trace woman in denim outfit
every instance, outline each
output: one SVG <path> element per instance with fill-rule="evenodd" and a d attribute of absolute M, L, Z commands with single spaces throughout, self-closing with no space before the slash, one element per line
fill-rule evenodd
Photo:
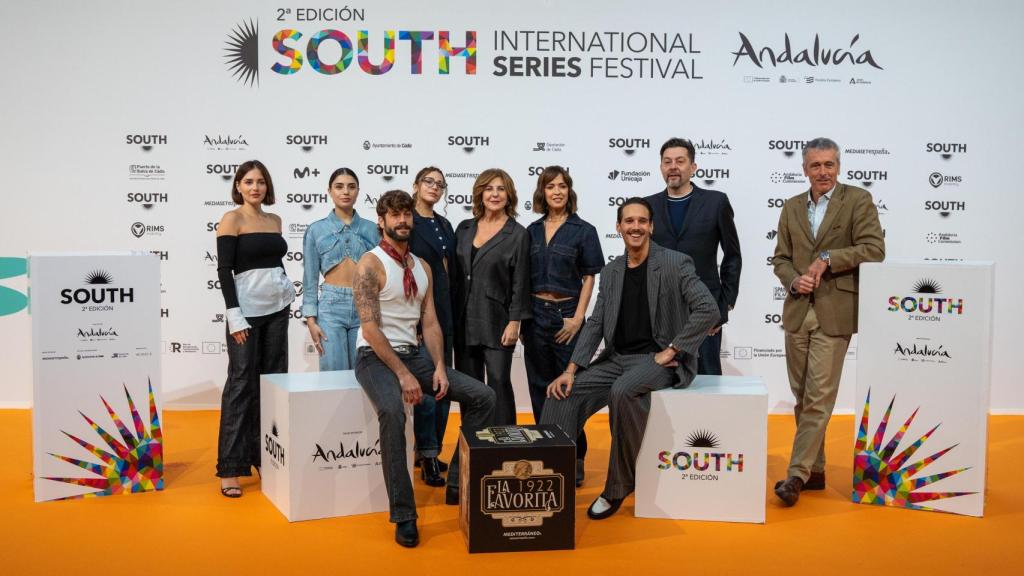
<path fill-rule="evenodd" d="M 305 318 L 312 342 L 320 355 L 320 371 L 353 370 L 356 356 L 356 339 L 360 321 L 353 302 L 352 284 L 357 263 L 364 253 L 377 245 L 381 240 L 375 221 L 362 219 L 354 209 L 359 194 L 359 180 L 350 168 L 338 168 L 330 177 L 328 189 L 335 206 L 327 217 L 312 223 L 306 230 L 303 243 L 304 287 L 301 311 Z M 322 274 L 324 279 L 323 285 L 318 283 Z"/>
<path fill-rule="evenodd" d="M 533 211 L 545 215 L 527 227 L 530 238 L 532 319 L 523 323 L 524 358 L 534 417 L 539 423 L 545 400 L 547 386 L 567 368 L 595 286 L 595 276 L 605 263 L 596 228 L 576 215 L 577 200 L 568 171 L 560 166 L 548 166 L 539 176 L 533 199 Z M 582 485 L 584 470 L 583 462 L 587 449 L 587 439 L 584 431 L 577 440 L 576 486 Z"/>
<path fill-rule="evenodd" d="M 443 173 L 438 167 L 428 166 L 418 171 L 413 184 L 415 207 L 413 214 L 413 230 L 409 245 L 412 253 L 427 262 L 432 272 L 432 284 L 434 305 L 444 340 L 444 358 L 447 365 L 452 367 L 453 335 L 453 294 L 450 287 L 456 264 L 455 234 L 451 224 L 445 217 L 434 211 L 434 207 L 444 196 L 447 186 Z M 450 402 L 446 397 L 438 401 L 425 394 L 422 402 L 414 408 L 414 432 L 416 437 L 417 453 L 416 465 L 421 467 L 421 478 L 428 485 L 438 487 L 445 485 L 445 479 L 440 475 L 447 470 L 447 465 L 437 459 L 447 424 Z"/>

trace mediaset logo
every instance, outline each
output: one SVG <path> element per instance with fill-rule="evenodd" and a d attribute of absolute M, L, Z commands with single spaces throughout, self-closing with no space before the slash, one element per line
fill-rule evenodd
<path fill-rule="evenodd" d="M 131 181 L 157 181 L 164 180 L 166 176 L 166 171 L 159 164 L 130 164 L 128 171 L 128 179 Z"/>
<path fill-rule="evenodd" d="M 212 163 L 210 164 L 206 164 L 205 171 L 207 175 L 219 176 L 223 181 L 231 181 L 238 168 L 239 164 L 217 163 Z"/>
<path fill-rule="evenodd" d="M 958 233 L 950 232 L 930 232 L 925 234 L 925 238 L 928 244 L 958 245 L 963 243 Z"/>
<path fill-rule="evenodd" d="M 293 179 L 303 179 L 311 176 L 315 178 L 320 176 L 320 171 L 315 167 L 311 169 L 310 167 L 306 166 L 307 167 L 295 168 L 293 170 Z"/>
<path fill-rule="evenodd" d="M 944 318 L 963 316 L 965 303 L 964 298 L 940 296 L 943 292 L 942 286 L 934 279 L 924 278 L 915 283 L 911 290 L 912 295 L 904 296 L 889 296 L 887 311 L 908 314 L 907 319 L 913 321 L 940 321 Z"/>
<path fill-rule="evenodd" d="M 155 146 L 168 144 L 168 136 L 163 134 L 127 134 L 125 140 L 126 145 L 138 145 L 143 151 L 148 152 L 152 150 Z"/>
<path fill-rule="evenodd" d="M 608 138 L 608 148 L 622 150 L 625 155 L 632 156 L 637 150 L 650 148 L 650 139 L 644 138 Z"/>
<path fill-rule="evenodd" d="M 161 236 L 165 231 L 165 227 L 162 225 L 148 225 L 137 221 L 132 224 L 130 228 L 131 234 L 136 238 L 141 238 L 146 235 L 155 236 Z"/>
<path fill-rule="evenodd" d="M 368 164 L 366 167 L 366 175 L 379 175 L 384 182 L 391 182 L 397 175 L 409 175 L 409 166 L 400 164 Z"/>
<path fill-rule="evenodd" d="M 272 465 L 276 468 L 284 467 L 286 464 L 286 458 L 285 451 L 279 440 L 278 428 L 275 420 L 272 420 L 270 434 L 264 434 L 264 450 L 270 456 Z"/>
<path fill-rule="evenodd" d="M 953 359 L 950 353 L 943 344 L 938 344 L 932 343 L 930 338 L 916 338 L 914 342 L 908 343 L 896 342 L 893 349 L 892 354 L 900 361 L 915 363 L 932 364 L 947 364 Z"/>
<path fill-rule="evenodd" d="M 870 188 L 877 182 L 887 181 L 888 177 L 887 171 L 875 170 L 848 170 L 846 175 L 847 179 L 858 182 L 866 188 Z"/>
<path fill-rule="evenodd" d="M 112 286 L 114 282 L 113 277 L 106 271 L 97 269 L 88 273 L 82 282 L 90 288 L 65 288 L 60 291 L 60 303 L 65 305 L 74 303 L 82 306 L 82 311 L 108 311 L 114 309 L 114 304 L 125 304 L 134 302 L 134 288 L 120 288 Z"/>
<path fill-rule="evenodd" d="M 717 181 L 730 179 L 730 169 L 724 168 L 702 168 L 697 169 L 694 173 L 693 178 L 700 180 L 705 186 L 713 186 Z"/>
<path fill-rule="evenodd" d="M 769 140 L 768 145 L 768 151 L 781 151 L 784 156 L 788 158 L 793 157 L 796 152 L 802 151 L 806 143 L 806 140 Z"/>
<path fill-rule="evenodd" d="M 164 204 L 168 202 L 168 194 L 160 192 L 128 192 L 126 195 L 126 201 L 130 204 L 139 204 L 143 209 L 148 210 L 152 209 L 156 204 Z"/>
<path fill-rule="evenodd" d="M 641 183 L 647 178 L 651 178 L 652 174 L 649 170 L 611 170 L 608 175 L 608 179 L 612 181 Z"/>
<path fill-rule="evenodd" d="M 807 180 L 804 174 L 790 171 L 772 171 L 770 177 L 770 182 L 773 184 L 807 184 Z"/>
<path fill-rule="evenodd" d="M 794 65 L 802 65 L 815 68 L 833 66 L 857 66 L 866 65 L 882 71 L 883 67 L 878 64 L 870 50 L 857 45 L 860 39 L 859 33 L 854 35 L 847 46 L 836 46 L 823 43 L 819 34 L 815 33 L 812 44 L 794 48 L 788 33 L 784 34 L 782 44 L 774 47 L 769 45 L 759 46 L 754 44 L 743 32 L 739 32 L 740 44 L 737 50 L 731 53 L 735 56 L 733 64 L 734 68 L 743 57 L 760 69 L 766 66 L 776 67 L 781 64 Z"/>
<path fill-rule="evenodd" d="M 297 134 L 293 135 L 287 135 L 285 139 L 285 144 L 289 146 L 298 146 L 305 152 L 309 152 L 313 150 L 315 146 L 326 146 L 328 143 L 328 136 L 324 134 Z"/>
<path fill-rule="evenodd" d="M 447 136 L 447 146 L 461 148 L 465 153 L 470 154 L 474 152 L 479 147 L 490 147 L 490 136 Z"/>
<path fill-rule="evenodd" d="M 691 142 L 699 155 L 707 154 L 708 155 L 728 155 L 732 150 L 731 145 L 724 139 L 704 139 L 696 140 Z"/>
<path fill-rule="evenodd" d="M 948 160 L 958 154 L 966 154 L 968 150 L 966 143 L 950 142 L 934 142 L 926 144 L 926 152 L 939 154 L 944 160 Z"/>
<path fill-rule="evenodd" d="M 944 174 L 936 171 L 930 174 L 928 180 L 930 185 L 934 188 L 939 188 L 945 186 L 959 186 L 963 180 L 962 176 L 956 175 Z"/>
<path fill-rule="evenodd" d="M 249 145 L 246 139 L 243 135 L 226 134 L 220 135 L 204 135 L 203 144 L 207 150 L 216 151 L 237 151 L 246 150 Z"/>
<path fill-rule="evenodd" d="M 843 150 L 843 155 L 870 155 L 874 156 L 879 155 L 890 155 L 890 152 L 884 147 L 882 148 L 847 148 Z"/>
<path fill-rule="evenodd" d="M 744 454 L 719 451 L 721 443 L 719 439 L 712 431 L 698 428 L 689 434 L 683 450 L 673 451 L 660 451 L 658 457 L 658 469 L 663 471 L 673 469 L 682 473 L 683 480 L 718 481 L 723 474 L 736 473 L 743 473 Z"/>
<path fill-rule="evenodd" d="M 943 218 L 949 218 L 953 212 L 962 212 L 966 210 L 966 202 L 962 201 L 945 201 L 929 200 L 925 202 L 925 210 L 938 212 L 939 215 Z"/>

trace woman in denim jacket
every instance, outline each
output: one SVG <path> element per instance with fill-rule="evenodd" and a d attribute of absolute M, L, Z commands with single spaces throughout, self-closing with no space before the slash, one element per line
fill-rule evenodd
<path fill-rule="evenodd" d="M 357 262 L 364 253 L 379 244 L 381 238 L 375 221 L 362 219 L 354 209 L 359 194 L 359 180 L 350 168 L 338 168 L 330 177 L 328 189 L 335 206 L 327 217 L 312 223 L 306 230 L 303 243 L 303 261 L 304 265 L 302 314 L 305 318 L 311 339 L 320 355 L 320 371 L 347 370 L 354 369 L 356 338 L 360 322 L 353 301 L 352 285 Z M 324 284 L 318 284 L 322 274 Z"/>
<path fill-rule="evenodd" d="M 586 314 L 595 283 L 595 276 L 605 263 L 596 228 L 576 215 L 577 200 L 568 171 L 560 166 L 548 166 L 539 176 L 533 199 L 533 211 L 545 215 L 527 227 L 530 240 L 532 318 L 523 323 L 524 360 L 535 421 L 540 421 L 548 385 L 566 369 Z M 587 449 L 587 439 L 584 431 L 577 440 L 576 486 L 583 485 L 583 462 Z"/>

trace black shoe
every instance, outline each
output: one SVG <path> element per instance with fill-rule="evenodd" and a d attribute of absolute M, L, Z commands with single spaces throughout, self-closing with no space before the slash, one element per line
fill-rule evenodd
<path fill-rule="evenodd" d="M 597 500 L 588 508 L 587 513 L 588 517 L 594 520 L 603 520 L 615 514 L 618 510 L 625 498 L 615 499 L 604 499 L 610 504 L 610 508 L 600 513 L 594 511 L 594 506 L 597 502 Z"/>
<path fill-rule="evenodd" d="M 448 505 L 460 505 L 460 492 L 458 487 L 447 486 L 445 493 L 445 503 Z"/>
<path fill-rule="evenodd" d="M 415 519 L 402 522 L 396 523 L 395 540 L 401 546 L 410 548 L 418 545 L 419 539 L 418 531 Z"/>
<path fill-rule="evenodd" d="M 449 467 L 448 463 L 446 463 L 438 459 L 437 458 L 438 467 L 440 471 L 440 472 L 445 473 L 448 471 Z"/>
<path fill-rule="evenodd" d="M 802 488 L 803 491 L 812 490 L 824 490 L 826 486 L 825 477 L 825 472 L 811 472 L 809 478 L 804 484 Z"/>
<path fill-rule="evenodd" d="M 578 488 L 582 486 L 584 482 L 585 473 L 584 466 L 584 459 L 577 459 L 576 461 L 575 482 L 575 486 Z"/>
<path fill-rule="evenodd" d="M 421 477 L 425 484 L 429 486 L 436 487 L 444 486 L 446 481 L 440 472 L 437 458 L 432 457 L 422 459 L 421 464 Z"/>

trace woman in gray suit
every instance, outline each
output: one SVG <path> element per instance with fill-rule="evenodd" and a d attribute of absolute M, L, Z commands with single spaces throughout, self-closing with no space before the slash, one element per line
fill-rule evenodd
<path fill-rule="evenodd" d="M 456 288 L 456 302 L 461 312 L 458 316 L 463 320 L 462 330 L 456 330 L 455 364 L 458 370 L 488 384 L 496 393 L 495 425 L 516 424 L 516 407 L 511 381 L 511 366 L 514 347 L 520 333 L 520 321 L 531 318 L 529 236 L 525 228 L 516 222 L 517 196 L 512 178 L 502 169 L 489 169 L 480 174 L 473 186 L 472 209 L 474 218 L 461 222 L 456 231 L 456 247 L 458 270 Z"/>

